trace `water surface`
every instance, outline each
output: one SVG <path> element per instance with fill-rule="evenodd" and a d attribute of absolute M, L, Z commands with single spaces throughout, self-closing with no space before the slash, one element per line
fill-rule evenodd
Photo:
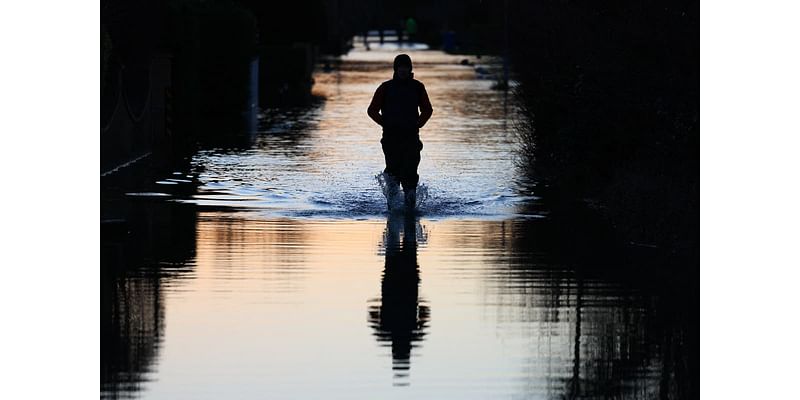
<path fill-rule="evenodd" d="M 630 270 L 658 268 L 647 255 L 633 260 L 596 250 L 584 234 L 568 232 L 554 220 L 515 167 L 513 121 L 516 110 L 503 92 L 492 90 L 493 79 L 459 63 L 463 57 L 434 51 L 410 50 L 417 79 L 426 84 L 434 109 L 434 116 L 420 134 L 425 145 L 419 175 L 429 194 L 415 215 L 389 214 L 375 176 L 383 169 L 379 129 L 365 114 L 374 89 L 391 75 L 391 61 L 396 52 L 374 46 L 372 51 L 354 50 L 332 71 L 315 73 L 315 93 L 320 99 L 311 107 L 268 111 L 258 132 L 247 145 L 205 148 L 192 157 L 190 169 L 155 179 L 147 190 L 126 193 L 130 234 L 104 238 L 102 250 L 101 363 L 101 397 L 160 399 L 191 398 L 281 399 L 316 398 L 477 398 L 687 398 L 692 389 L 694 359 L 687 347 L 697 332 L 686 329 L 688 317 L 669 289 L 631 276 Z"/>

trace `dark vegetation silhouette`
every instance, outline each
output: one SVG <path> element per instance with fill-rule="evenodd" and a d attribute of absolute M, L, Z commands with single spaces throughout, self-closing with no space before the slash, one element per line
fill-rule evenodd
<path fill-rule="evenodd" d="M 638 1 L 594 2 L 553 0 L 535 1 L 512 0 L 492 2 L 469 0 L 435 2 L 442 18 L 428 23 L 435 25 L 440 35 L 426 38 L 428 42 L 454 54 L 507 56 L 512 77 L 518 84 L 512 88 L 511 94 L 523 111 L 523 117 L 517 122 L 522 166 L 536 185 L 537 193 L 546 195 L 555 218 L 561 210 L 570 215 L 575 207 L 590 207 L 610 225 L 618 240 L 627 244 L 664 247 L 682 255 L 699 253 L 699 1 Z"/>
<path fill-rule="evenodd" d="M 186 2 L 171 4 L 168 28 L 169 47 L 173 55 L 173 81 L 176 117 L 179 131 L 194 132 L 200 135 L 215 133 L 234 133 L 244 129 L 240 115 L 247 106 L 250 80 L 249 65 L 256 54 L 257 38 L 257 21 L 252 12 L 234 2 Z"/>
<path fill-rule="evenodd" d="M 570 199 L 585 199 L 613 225 L 622 241 L 667 247 L 683 254 L 699 254 L 699 1 L 671 2 L 667 1 L 594 3 L 546 0 L 538 2 L 514 2 L 514 9 L 509 11 L 509 29 L 511 62 L 520 85 L 513 91 L 526 115 L 519 129 L 525 167 L 558 204 Z"/>
<path fill-rule="evenodd" d="M 100 48 L 102 173 L 152 151 L 169 160 L 180 159 L 193 151 L 198 143 L 230 140 L 253 131 L 258 107 L 312 104 L 311 89 L 314 66 L 323 54 L 339 55 L 348 49 L 358 18 L 365 16 L 357 1 L 298 0 L 290 2 L 265 2 L 249 0 L 173 0 L 163 1 L 103 0 L 100 5 L 101 17 Z M 120 121 L 120 108 L 127 109 L 133 117 Z"/>

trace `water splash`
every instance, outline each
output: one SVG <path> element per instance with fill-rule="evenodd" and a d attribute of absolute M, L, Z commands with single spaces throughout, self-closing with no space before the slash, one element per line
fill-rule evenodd
<path fill-rule="evenodd" d="M 426 184 L 418 184 L 416 191 L 416 201 L 415 210 L 422 210 L 422 207 L 429 198 L 429 193 L 428 188 Z"/>
<path fill-rule="evenodd" d="M 375 178 L 378 183 L 386 201 L 389 212 L 396 212 L 406 210 L 405 201 L 405 195 L 398 181 L 392 176 L 384 172 L 376 174 Z M 422 207 L 429 197 L 429 192 L 426 184 L 419 184 L 416 189 L 416 197 L 414 207 L 414 211 L 423 211 Z"/>
<path fill-rule="evenodd" d="M 388 210 L 391 211 L 402 209 L 404 200 L 402 192 L 396 179 L 390 175 L 384 172 L 380 172 L 375 177 L 387 203 Z"/>

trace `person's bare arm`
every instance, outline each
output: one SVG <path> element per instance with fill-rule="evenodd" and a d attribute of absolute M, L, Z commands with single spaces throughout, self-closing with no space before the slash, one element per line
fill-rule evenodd
<path fill-rule="evenodd" d="M 433 110 L 427 93 L 423 84 L 421 87 L 419 103 L 420 113 L 417 124 L 418 128 L 422 128 L 425 125 L 432 115 Z"/>
<path fill-rule="evenodd" d="M 382 106 L 383 102 L 384 92 L 384 87 L 382 83 L 377 89 L 375 93 L 367 110 L 369 117 L 378 124 L 382 126 L 382 116 L 379 112 Z"/>

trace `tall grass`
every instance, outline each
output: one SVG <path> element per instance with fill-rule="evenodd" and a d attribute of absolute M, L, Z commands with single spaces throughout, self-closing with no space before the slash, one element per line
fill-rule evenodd
<path fill-rule="evenodd" d="M 699 235 L 699 4 L 693 1 L 681 3 L 658 1 L 589 2 L 545 0 L 515 3 L 510 23 L 512 42 L 512 64 L 520 85 L 513 91 L 526 117 L 517 126 L 525 167 L 536 180 L 545 183 L 557 196 L 585 199 L 611 223 L 624 241 L 666 247 L 681 251 L 697 248 Z"/>

